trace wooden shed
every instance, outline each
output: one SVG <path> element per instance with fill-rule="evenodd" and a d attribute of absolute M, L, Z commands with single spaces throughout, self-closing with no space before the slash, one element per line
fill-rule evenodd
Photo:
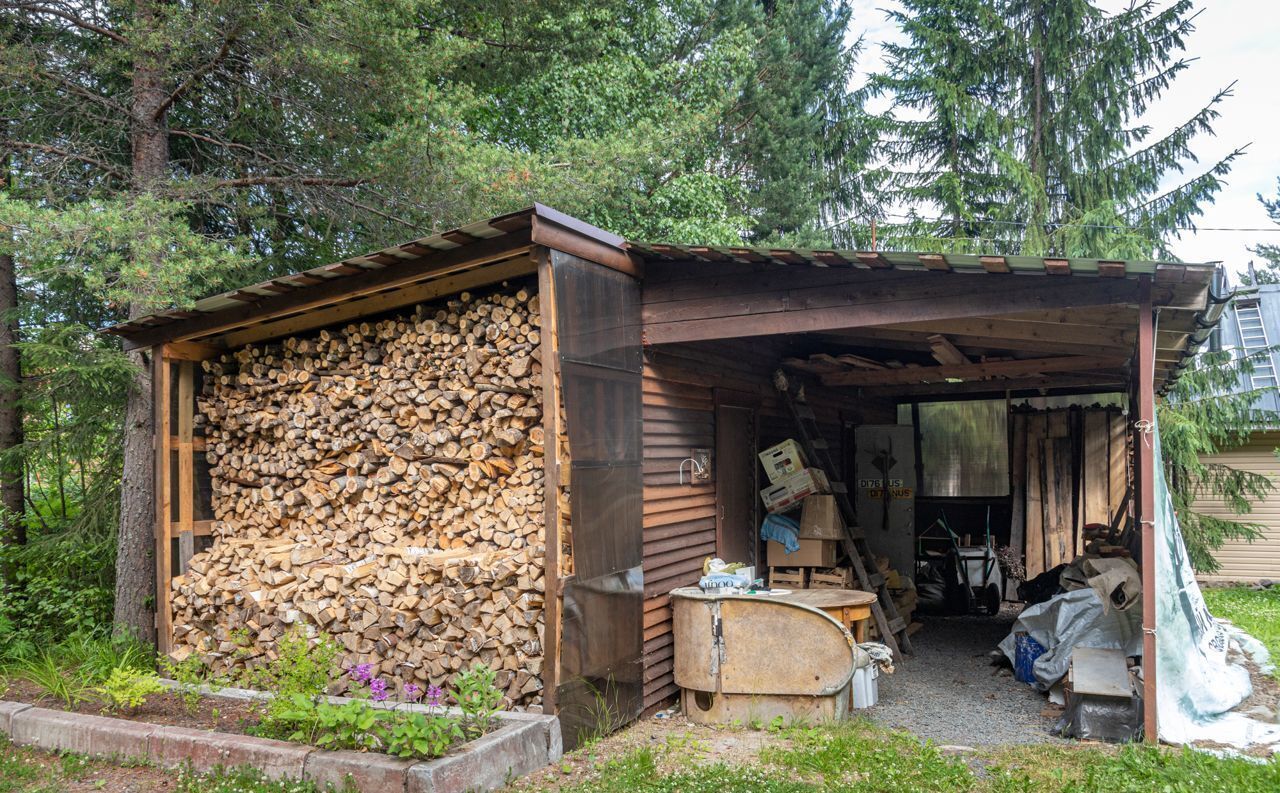
<path fill-rule="evenodd" d="M 1033 477 L 1074 470 L 1073 418 L 1021 421 L 1020 442 L 1007 441 L 1009 491 L 985 503 L 946 502 L 948 509 L 997 509 L 1006 541 L 1050 561 L 1044 543 L 1075 543 L 1087 513 L 1126 515 L 1146 538 L 1154 510 L 1151 455 L 1135 442 L 1154 417 L 1154 398 L 1183 368 L 1221 309 L 1211 292 L 1214 267 L 1135 261 L 633 244 L 541 206 L 199 301 L 189 310 L 157 314 L 111 328 L 131 348 L 151 348 L 156 392 L 158 637 L 162 646 L 242 659 L 264 656 L 289 624 L 337 636 L 352 659 L 377 661 L 386 673 L 437 681 L 480 660 L 496 665 L 513 703 L 558 712 L 570 739 L 599 724 L 619 726 L 675 696 L 669 590 L 696 582 L 709 555 L 760 562 L 758 451 L 794 432 L 772 378 L 779 368 L 804 381 L 804 396 L 839 460 L 852 461 L 855 428 L 908 420 L 923 432 L 935 401 L 1001 400 L 1010 414 L 1015 402 L 1081 394 L 1121 395 L 1105 419 L 1080 419 L 1081 454 L 1108 461 L 1105 477 L 1085 474 L 1053 511 L 1029 497 Z M 1066 470 L 1027 460 L 1028 449 L 1065 455 Z"/>

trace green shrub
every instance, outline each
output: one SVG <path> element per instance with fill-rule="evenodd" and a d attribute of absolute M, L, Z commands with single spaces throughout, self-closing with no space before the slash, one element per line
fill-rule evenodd
<path fill-rule="evenodd" d="M 338 648 L 326 634 L 314 640 L 307 637 L 301 628 L 295 627 L 287 631 L 277 643 L 276 658 L 264 666 L 250 672 L 247 677 L 252 687 L 271 693 L 273 698 L 267 701 L 259 730 L 266 737 L 285 737 L 296 731 L 293 712 L 296 699 L 315 700 L 326 694 L 330 681 L 334 679 L 337 671 Z"/>
<path fill-rule="evenodd" d="M 461 726 L 456 719 L 441 715 L 427 715 L 419 713 L 398 713 L 386 736 L 385 752 L 405 758 L 415 757 L 428 758 L 443 756 L 455 742 L 464 738 Z"/>
<path fill-rule="evenodd" d="M 466 730 L 473 737 L 486 733 L 492 728 L 494 720 L 503 700 L 503 693 L 496 685 L 496 673 L 485 664 L 478 664 L 466 672 L 458 675 L 455 680 L 453 696 L 463 714 Z"/>
<path fill-rule="evenodd" d="M 159 657 L 158 664 L 164 674 L 178 684 L 176 692 L 181 698 L 187 711 L 192 714 L 197 711 L 203 696 L 202 687 L 212 684 L 208 669 L 200 657 L 193 653 L 179 661 L 163 656 Z"/>
<path fill-rule="evenodd" d="M 134 711 L 142 706 L 149 695 L 165 691 L 167 689 L 154 672 L 147 672 L 134 668 L 121 666 L 114 669 L 102 685 L 94 689 L 103 699 L 108 709 L 115 711 Z"/>

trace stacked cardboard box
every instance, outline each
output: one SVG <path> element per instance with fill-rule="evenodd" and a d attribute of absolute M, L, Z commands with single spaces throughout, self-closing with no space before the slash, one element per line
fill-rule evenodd
<path fill-rule="evenodd" d="M 798 534 L 800 549 L 788 555 L 783 544 L 771 541 L 767 544 L 767 560 L 771 567 L 813 567 L 830 568 L 838 565 L 840 554 L 839 539 L 843 531 L 843 523 L 832 495 L 814 494 L 803 499 L 803 506 L 800 517 Z"/>

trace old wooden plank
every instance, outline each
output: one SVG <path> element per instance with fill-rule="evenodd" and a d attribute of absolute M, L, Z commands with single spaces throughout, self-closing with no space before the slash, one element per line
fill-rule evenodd
<path fill-rule="evenodd" d="M 821 380 L 828 386 L 883 386 L 924 382 L 949 382 L 1024 375 L 1036 375 L 1064 372 L 1115 369 L 1124 366 L 1127 362 L 1123 357 L 1071 356 L 978 363 L 953 364 L 928 367 L 914 367 L 880 370 L 855 370 L 824 375 Z"/>
<path fill-rule="evenodd" d="M 720 338 L 739 338 L 790 333 L 815 332 L 890 324 L 897 322 L 928 321 L 994 315 L 1009 312 L 1091 305 L 1107 305 L 1130 302 L 1135 288 L 1130 281 L 1105 281 L 1081 279 L 1057 283 L 1051 290 L 1039 282 L 1030 288 L 1004 290 L 980 289 L 955 291 L 951 294 L 922 296 L 905 291 L 896 299 L 873 303 L 863 302 L 864 295 L 844 296 L 842 304 L 823 308 L 799 308 L 788 305 L 766 311 L 754 306 L 725 306 L 726 315 L 703 314 L 704 318 L 670 321 L 655 313 L 646 319 L 646 338 L 651 345 Z"/>

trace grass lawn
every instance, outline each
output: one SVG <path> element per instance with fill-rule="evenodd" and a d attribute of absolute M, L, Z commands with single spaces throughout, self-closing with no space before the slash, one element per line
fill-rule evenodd
<path fill-rule="evenodd" d="M 783 730 L 750 761 L 721 762 L 699 757 L 698 741 L 667 742 L 631 749 L 612 758 L 601 758 L 585 769 L 573 770 L 574 758 L 568 758 L 560 781 L 547 774 L 514 786 L 515 792 L 554 791 L 561 793 L 913 793 L 920 790 L 941 793 L 1183 793 L 1271 793 L 1280 789 L 1280 763 L 1258 763 L 1240 759 L 1221 759 L 1204 753 L 1139 746 L 1122 747 L 1030 745 L 946 753 L 907 734 L 892 732 L 861 722 L 844 725 Z"/>
<path fill-rule="evenodd" d="M 1274 587 L 1263 590 L 1254 590 L 1247 587 L 1203 587 L 1203 593 L 1210 611 L 1214 616 L 1229 620 L 1263 643 L 1271 653 L 1273 662 L 1280 661 L 1280 588 Z M 1280 668 L 1272 673 L 1280 680 Z"/>
<path fill-rule="evenodd" d="M 313 784 L 300 782 L 276 782 L 263 779 L 257 772 L 244 769 L 201 776 L 184 770 L 169 771 L 138 763 L 115 763 L 74 754 L 56 754 L 15 746 L 0 735 L 0 793 L 89 793 L 94 790 L 112 793 L 271 793 L 318 793 Z"/>

